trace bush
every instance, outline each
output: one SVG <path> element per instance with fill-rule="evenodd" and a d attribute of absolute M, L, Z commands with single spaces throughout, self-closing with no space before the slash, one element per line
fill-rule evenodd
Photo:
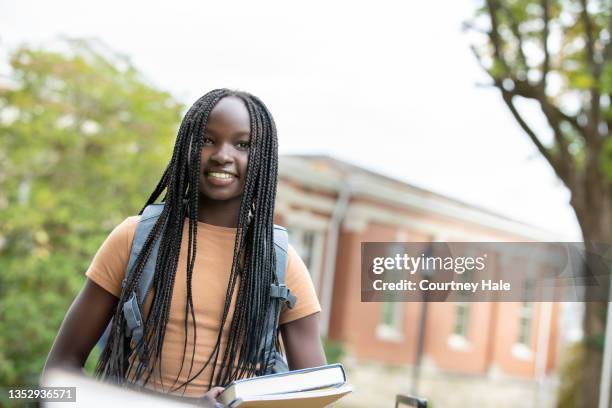
<path fill-rule="evenodd" d="M 325 355 L 328 363 L 339 363 L 345 355 L 346 351 L 343 343 L 326 339 L 323 339 L 323 343 Z"/>
<path fill-rule="evenodd" d="M 560 382 L 558 402 L 558 408 L 576 408 L 576 397 L 578 393 L 578 387 L 582 380 L 582 363 L 584 351 L 584 342 L 577 342 L 566 347 L 565 351 L 562 355 L 560 366 Z"/>

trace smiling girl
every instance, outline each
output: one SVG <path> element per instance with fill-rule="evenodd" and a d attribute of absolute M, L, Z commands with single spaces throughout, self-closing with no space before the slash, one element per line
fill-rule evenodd
<path fill-rule="evenodd" d="M 277 182 L 278 151 L 275 125 L 270 113 L 261 101 L 248 93 L 219 89 L 202 96 L 187 112 L 181 124 L 171 160 L 145 206 L 153 203 L 163 194 L 163 209 L 123 287 L 132 242 L 140 216 L 129 217 L 114 229 L 98 251 L 86 273 L 86 283 L 67 313 L 49 355 L 46 368 L 55 366 L 82 369 L 91 350 L 112 318 L 110 334 L 97 366 L 98 376 L 115 382 L 137 384 L 153 390 L 199 398 L 216 386 L 224 386 L 236 379 L 262 374 L 263 361 L 252 358 L 264 338 L 266 317 L 273 306 L 270 294 L 271 285 L 277 282 L 273 238 L 273 214 Z M 279 321 L 280 331 L 290 370 L 326 364 L 318 329 L 319 304 L 307 269 L 293 248 L 289 245 L 286 278 L 286 284 L 298 300 L 293 309 L 283 307 Z M 160 241 L 151 291 L 144 305 L 144 353 L 137 358 L 125 335 L 125 320 L 120 308 L 137 286 L 155 240 Z"/>

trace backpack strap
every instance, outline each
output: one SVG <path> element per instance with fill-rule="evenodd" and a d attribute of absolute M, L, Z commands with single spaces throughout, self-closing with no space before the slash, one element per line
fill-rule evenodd
<path fill-rule="evenodd" d="M 262 361 L 268 361 L 267 367 L 262 367 L 261 374 L 266 374 L 286 372 L 289 370 L 287 363 L 284 357 L 278 350 L 274 340 L 278 325 L 283 304 L 287 304 L 288 308 L 293 308 L 297 301 L 297 297 L 291 293 L 285 282 L 288 258 L 288 235 L 286 229 L 278 225 L 274 225 L 274 246 L 276 258 L 276 271 L 278 284 L 271 284 L 270 297 L 277 301 L 273 304 L 266 323 L 266 333 L 259 350 L 258 356 L 262 356 Z"/>
<path fill-rule="evenodd" d="M 287 267 L 288 249 L 288 234 L 285 228 L 274 224 L 274 246 L 276 257 L 276 272 L 278 284 L 272 284 L 270 294 L 271 298 L 277 298 L 285 302 L 292 309 L 298 299 L 293 295 L 285 284 L 286 271 Z"/>
<path fill-rule="evenodd" d="M 153 247 L 150 255 L 145 265 L 136 290 L 132 292 L 131 297 L 122 305 L 122 311 L 125 318 L 127 327 L 126 336 L 131 337 L 136 345 L 140 345 L 144 332 L 143 307 L 147 294 L 151 288 L 161 239 L 157 239 Z M 152 204 L 145 208 L 136 229 L 132 244 L 128 265 L 124 279 L 122 283 L 122 288 L 126 286 L 127 281 L 132 274 L 138 257 L 149 235 L 157 221 L 164 207 L 164 204 Z M 138 353 L 142 357 L 143 348 L 138 347 Z"/>

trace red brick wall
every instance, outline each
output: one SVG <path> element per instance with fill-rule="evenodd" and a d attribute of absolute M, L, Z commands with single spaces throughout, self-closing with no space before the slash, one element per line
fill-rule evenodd
<path fill-rule="evenodd" d="M 401 327 L 402 341 L 384 340 L 377 337 L 377 327 L 381 320 L 382 303 L 361 303 L 360 280 L 360 248 L 362 241 L 395 241 L 399 231 L 397 227 L 371 224 L 362 232 L 345 231 L 340 234 L 329 335 L 331 339 L 343 341 L 350 352 L 358 358 L 396 364 L 412 364 L 415 360 L 419 321 L 422 303 L 403 303 L 403 323 Z M 518 303 L 484 303 L 472 302 L 470 306 L 470 323 L 467 337 L 469 344 L 466 349 L 456 349 L 449 346 L 448 340 L 452 333 L 455 322 L 455 303 L 429 303 L 426 330 L 425 355 L 438 368 L 448 371 L 484 375 L 493 365 L 507 375 L 529 377 L 534 375 L 535 357 L 528 361 L 517 359 L 512 353 L 512 348 L 518 337 Z M 555 367 L 555 346 L 557 342 L 557 323 L 551 327 L 549 346 L 548 370 Z M 531 349 L 535 350 L 537 343 L 539 310 L 536 306 L 531 337 Z M 427 241 L 432 237 L 403 230 L 410 241 Z M 558 305 L 553 308 L 553 322 L 558 315 Z"/>

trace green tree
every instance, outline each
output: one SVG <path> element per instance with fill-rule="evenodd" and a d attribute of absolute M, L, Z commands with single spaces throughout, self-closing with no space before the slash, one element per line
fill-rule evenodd
<path fill-rule="evenodd" d="M 612 243 L 612 17 L 610 0 L 484 0 L 474 19 L 466 24 L 482 41 L 473 44 L 473 51 L 481 65 L 492 81 L 492 86 L 500 91 L 503 101 L 517 122 L 571 193 L 571 202 L 581 228 L 584 241 Z M 602 302 L 587 302 L 583 326 L 585 336 L 582 373 L 576 404 L 580 407 L 593 406 L 597 401 L 601 363 L 606 304 Z M 552 141 L 548 143 L 541 133 L 537 132 L 517 107 L 517 101 L 523 98 L 532 101 L 539 107 L 552 135 Z M 602 286 L 603 296 L 608 288 Z"/>
<path fill-rule="evenodd" d="M 126 59 L 110 52 L 98 42 L 72 40 L 66 41 L 62 52 L 52 52 L 24 46 L 10 53 L 10 74 L 0 84 L 0 386 L 32 384 L 36 382 L 65 312 L 84 280 L 84 273 L 95 252 L 112 228 L 128 216 L 138 212 L 157 181 L 169 156 L 183 108 L 169 93 L 156 89 Z"/>

